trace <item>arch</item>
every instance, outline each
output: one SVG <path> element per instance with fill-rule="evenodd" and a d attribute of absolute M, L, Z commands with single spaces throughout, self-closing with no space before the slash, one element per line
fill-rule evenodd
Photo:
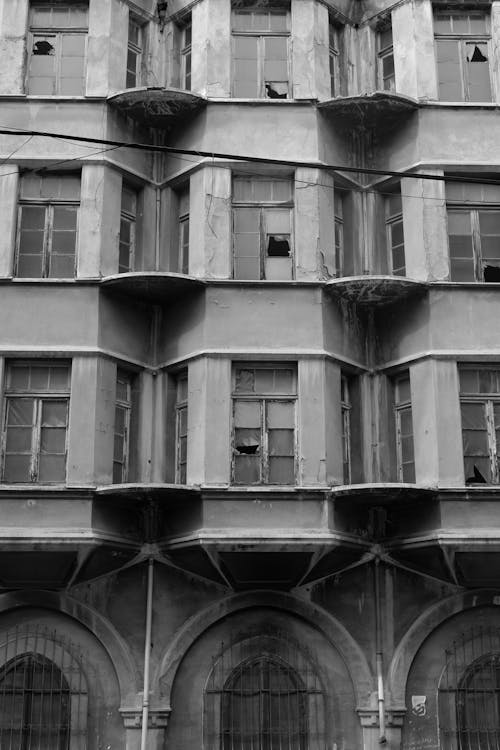
<path fill-rule="evenodd" d="M 226 598 L 206 608 L 189 619 L 178 632 L 163 657 L 155 674 L 152 686 L 160 692 L 160 680 L 162 697 L 170 707 L 172 690 L 176 674 L 184 656 L 192 644 L 211 626 L 232 614 L 256 607 L 264 607 L 289 613 L 305 621 L 323 635 L 338 652 L 352 680 L 357 706 L 361 708 L 370 707 L 370 696 L 373 689 L 373 680 L 372 673 L 365 656 L 360 647 L 344 627 L 326 612 L 310 602 L 298 599 L 289 594 L 282 592 L 265 590 L 239 593 Z"/>
<path fill-rule="evenodd" d="M 412 664 L 425 639 L 442 623 L 454 615 L 475 607 L 500 604 L 500 598 L 497 590 L 481 589 L 453 594 L 438 602 L 419 616 L 401 639 L 395 650 L 388 672 L 387 686 L 394 708 L 404 709 L 407 678 Z"/>
<path fill-rule="evenodd" d="M 127 645 L 121 636 L 109 622 L 99 613 L 91 607 L 76 600 L 65 594 L 47 591 L 20 591 L 0 594 L 0 613 L 6 614 L 25 607 L 36 607 L 40 609 L 55 611 L 71 618 L 87 629 L 98 641 L 106 651 L 115 669 L 119 688 L 121 705 L 135 705 L 140 687 L 140 682 L 138 673 Z"/>

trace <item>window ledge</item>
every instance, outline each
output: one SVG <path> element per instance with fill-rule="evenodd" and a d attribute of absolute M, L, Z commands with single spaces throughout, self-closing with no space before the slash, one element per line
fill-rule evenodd
<path fill-rule="evenodd" d="M 500 108 L 500 102 L 447 102 L 422 98 L 418 100 L 419 105 L 428 108 L 432 107 L 441 108 L 448 108 L 452 109 L 457 108 L 467 108 L 478 109 L 476 108 L 496 110 Z"/>
<path fill-rule="evenodd" d="M 300 106 L 310 106 L 316 104 L 317 100 L 316 98 L 304 99 L 295 99 L 291 98 L 285 99 L 257 98 L 216 97 L 208 97 L 207 100 L 210 104 L 231 104 L 235 103 L 262 106 L 262 105 L 281 106 L 299 105 Z"/>

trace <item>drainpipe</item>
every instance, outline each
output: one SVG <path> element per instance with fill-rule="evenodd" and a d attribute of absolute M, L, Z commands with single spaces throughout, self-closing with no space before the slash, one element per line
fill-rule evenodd
<path fill-rule="evenodd" d="M 151 556 L 148 560 L 147 594 L 146 609 L 146 627 L 145 638 L 144 661 L 144 673 L 143 696 L 142 713 L 141 750 L 146 750 L 147 745 L 148 723 L 149 718 L 150 668 L 151 644 L 152 620 L 153 588 L 154 566 L 154 561 Z"/>
<path fill-rule="evenodd" d="M 375 597 L 375 626 L 376 648 L 376 662 L 377 684 L 379 727 L 379 744 L 385 744 L 387 741 L 385 734 L 385 701 L 384 688 L 383 663 L 382 623 L 379 568 L 380 560 L 378 556 L 375 559 L 374 577 Z"/>

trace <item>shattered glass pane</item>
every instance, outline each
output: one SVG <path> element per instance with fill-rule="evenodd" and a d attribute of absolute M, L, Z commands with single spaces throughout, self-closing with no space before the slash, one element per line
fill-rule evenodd
<path fill-rule="evenodd" d="M 270 257 L 289 257 L 290 251 L 289 236 L 285 235 L 272 235 L 268 237 L 267 255 Z"/>
<path fill-rule="evenodd" d="M 251 455 L 258 454 L 260 450 L 260 429 L 250 429 L 240 428 L 235 430 L 235 448 L 238 453 Z"/>
<path fill-rule="evenodd" d="M 490 75 L 488 61 L 488 52 L 486 43 L 471 43 L 466 45 L 466 58 L 469 63 L 468 67 L 469 83 L 469 101 L 491 101 L 491 96 Z"/>

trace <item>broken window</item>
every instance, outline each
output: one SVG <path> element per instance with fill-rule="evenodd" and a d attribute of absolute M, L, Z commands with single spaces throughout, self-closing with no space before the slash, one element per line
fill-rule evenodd
<path fill-rule="evenodd" d="M 178 217 L 179 239 L 179 272 L 185 274 L 189 274 L 189 226 L 190 196 L 189 185 L 187 185 L 178 192 L 178 200 L 179 212 Z"/>
<path fill-rule="evenodd" d="M 188 415 L 188 372 L 185 370 L 178 374 L 176 380 L 176 477 L 175 482 L 181 484 L 186 484 L 187 478 L 187 453 Z"/>
<path fill-rule="evenodd" d="M 117 373 L 116 386 L 114 435 L 113 470 L 113 484 L 128 482 L 129 452 L 130 420 L 132 398 L 131 377 L 128 373 L 119 370 Z"/>
<path fill-rule="evenodd" d="M 28 93 L 32 95 L 84 95 L 84 85 L 87 29 L 88 29 L 88 5 L 81 3 L 66 3 L 32 2 L 30 10 L 30 34 L 28 42 L 29 57 L 28 68 Z"/>
<path fill-rule="evenodd" d="M 80 175 L 48 173 L 43 175 L 27 174 L 21 178 L 16 255 L 16 276 L 26 278 L 74 278 L 75 270 L 78 209 L 80 197 Z"/>
<path fill-rule="evenodd" d="M 133 18 L 129 17 L 128 40 L 126 77 L 126 88 L 132 88 L 140 85 L 140 77 L 142 57 L 142 35 L 143 31 L 141 25 Z"/>
<path fill-rule="evenodd" d="M 397 463 L 397 469 L 398 481 L 404 482 L 415 483 L 414 441 L 413 436 L 412 411 L 409 372 L 395 378 L 394 382 L 395 402 L 396 437 Z"/>
<path fill-rule="evenodd" d="M 70 379 L 70 368 L 67 362 L 46 362 L 41 360 L 36 362 L 13 361 L 7 366 L 3 423 L 3 456 L 2 481 L 6 483 L 48 483 L 65 481 Z"/>
<path fill-rule="evenodd" d="M 405 276 L 406 272 L 405 261 L 402 202 L 400 193 L 395 193 L 386 197 L 386 222 L 387 240 L 389 251 L 389 264 L 392 275 L 398 275 Z"/>
<path fill-rule="evenodd" d="M 269 9 L 260 8 L 255 10 L 249 9 L 234 9 L 232 14 L 233 72 L 233 96 L 243 98 L 264 98 L 285 99 L 289 97 L 289 11 L 284 8 Z"/>
<path fill-rule="evenodd" d="M 461 411 L 465 477 L 466 483 L 500 483 L 500 369 L 461 366 L 459 370 Z"/>
<path fill-rule="evenodd" d="M 378 84 L 381 89 L 387 91 L 395 91 L 395 73 L 393 47 L 392 26 L 387 26 L 378 31 Z"/>
<path fill-rule="evenodd" d="M 489 19 L 486 14 L 478 12 L 463 13 L 439 12 L 434 15 L 434 27 L 439 90 L 439 99 L 446 101 L 491 101 L 492 96 L 491 89 L 489 59 Z"/>
<path fill-rule="evenodd" d="M 137 192 L 124 184 L 122 188 L 120 225 L 119 246 L 119 273 L 126 273 L 134 270 L 135 266 L 136 240 Z"/>
<path fill-rule="evenodd" d="M 292 201 L 292 182 L 290 178 L 277 178 L 238 176 L 233 178 L 233 236 L 234 258 L 234 278 L 243 279 L 271 279 L 284 280 L 292 278 L 292 240 L 291 223 Z"/>
<path fill-rule="evenodd" d="M 233 383 L 233 481 L 237 484 L 294 484 L 296 471 L 295 440 L 296 376 L 296 368 L 290 365 L 239 365 L 234 368 Z"/>
<path fill-rule="evenodd" d="M 342 423 L 342 445 L 343 467 L 343 484 L 351 484 L 351 404 L 349 388 L 349 381 L 347 377 L 343 375 L 341 377 L 341 401 Z"/>
<path fill-rule="evenodd" d="M 184 20 L 184 24 L 181 28 L 180 32 L 181 36 L 180 43 L 180 61 L 181 65 L 180 78 L 180 87 L 185 90 L 190 91 L 191 89 L 191 73 L 192 51 L 192 33 L 191 14 Z"/>
<path fill-rule="evenodd" d="M 344 232 L 343 209 L 342 193 L 335 191 L 334 200 L 334 210 L 335 214 L 334 219 L 334 234 L 335 256 L 335 272 L 337 277 L 343 276 L 344 260 Z"/>
<path fill-rule="evenodd" d="M 495 185 L 446 182 L 446 189 L 449 249 L 450 255 L 450 281 L 462 282 L 473 281 L 500 282 L 500 187 Z"/>

